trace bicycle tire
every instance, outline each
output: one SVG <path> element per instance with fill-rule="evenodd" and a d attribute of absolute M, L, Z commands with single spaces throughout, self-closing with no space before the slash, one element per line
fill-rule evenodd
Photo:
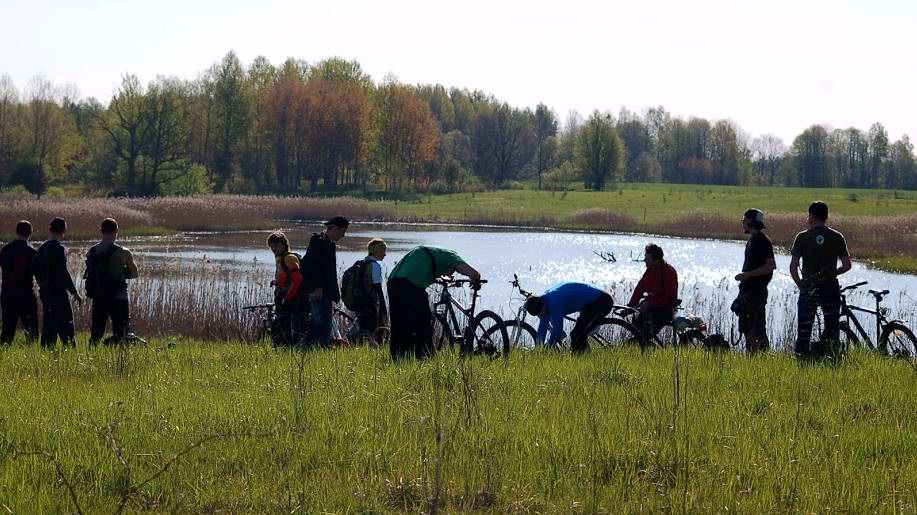
<path fill-rule="evenodd" d="M 596 346 L 602 348 L 606 348 L 621 347 L 635 344 L 642 347 L 642 338 L 640 333 L 634 325 L 628 321 L 617 318 L 604 318 L 596 324 L 594 328 L 590 331 L 587 341 L 591 347 Z"/>
<path fill-rule="evenodd" d="M 879 350 L 884 354 L 889 356 L 910 359 L 917 357 L 917 339 L 914 334 L 908 327 L 896 322 L 892 322 L 884 325 L 879 341 Z"/>
<path fill-rule="evenodd" d="M 493 358 L 500 356 L 507 357 L 510 352 L 510 342 L 505 323 L 500 316 L 490 310 L 483 310 L 474 317 L 468 327 L 464 344 L 467 348 L 469 345 L 468 336 L 471 336 L 470 351 L 475 354 L 486 355 Z"/>
<path fill-rule="evenodd" d="M 439 313 L 435 313 L 433 317 L 433 346 L 436 351 L 440 352 L 447 348 L 450 349 L 454 347 L 455 339 L 446 317 Z"/>
<path fill-rule="evenodd" d="M 513 320 L 504 321 L 504 325 L 509 339 L 511 350 L 533 350 L 536 345 L 536 330 L 529 324 L 523 321 Z M 491 335 L 500 329 L 495 326 L 488 329 L 488 335 Z"/>

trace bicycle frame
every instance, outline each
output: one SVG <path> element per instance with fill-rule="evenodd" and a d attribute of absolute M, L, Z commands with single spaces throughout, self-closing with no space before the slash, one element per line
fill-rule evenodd
<path fill-rule="evenodd" d="M 473 289 L 471 305 L 467 308 L 455 299 L 449 290 L 450 286 L 447 282 L 440 282 L 443 289 L 438 301 L 433 304 L 433 314 L 439 313 L 442 314 L 454 329 L 453 333 L 459 337 L 463 336 L 456 312 L 457 310 L 467 317 L 470 322 L 474 315 L 477 299 L 479 295 L 478 291 Z"/>

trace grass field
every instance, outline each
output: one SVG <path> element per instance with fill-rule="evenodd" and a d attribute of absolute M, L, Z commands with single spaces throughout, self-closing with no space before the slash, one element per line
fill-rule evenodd
<path fill-rule="evenodd" d="M 482 513 L 757 512 L 914 512 L 917 508 L 917 370 L 910 364 L 857 353 L 838 366 L 800 365 L 787 355 L 748 357 L 668 350 L 642 355 L 634 350 L 598 351 L 580 359 L 551 353 L 516 354 L 506 362 L 442 357 L 429 362 L 392 364 L 384 351 L 354 349 L 290 355 L 260 347 L 156 339 L 144 348 L 45 352 L 19 344 L 0 353 L 0 509 L 10 512 L 75 512 L 288 513 L 478 512 Z"/>

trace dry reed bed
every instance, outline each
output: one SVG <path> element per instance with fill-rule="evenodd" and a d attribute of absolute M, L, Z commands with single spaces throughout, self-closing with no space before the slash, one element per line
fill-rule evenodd
<path fill-rule="evenodd" d="M 385 220 L 391 211 L 388 204 L 343 197 L 325 199 L 261 196 L 210 195 L 201 197 L 182 197 L 44 200 L 8 200 L 0 203 L 0 233 L 9 234 L 19 219 L 31 220 L 37 236 L 45 236 L 48 222 L 58 215 L 67 220 L 71 236 L 88 237 L 96 233 L 100 220 L 113 216 L 125 230 L 134 231 L 152 227 L 173 230 L 218 230 L 269 226 L 277 220 L 323 220 L 341 214 L 357 220 Z"/>

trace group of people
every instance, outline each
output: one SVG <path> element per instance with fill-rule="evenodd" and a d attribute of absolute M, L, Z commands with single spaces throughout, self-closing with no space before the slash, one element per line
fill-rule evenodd
<path fill-rule="evenodd" d="M 427 289 L 438 277 L 458 273 L 470 278 L 473 289 L 480 288 L 481 274 L 454 250 L 424 244 L 408 251 L 384 279 L 380 262 L 386 258 L 387 242 L 377 237 L 367 243 L 367 255 L 352 265 L 338 282 L 336 244 L 346 235 L 350 221 L 339 215 L 326 222 L 324 230 L 311 236 L 305 255 L 294 254 L 287 236 L 281 231 L 272 232 L 266 241 L 275 258 L 274 296 L 276 313 L 273 335 L 275 345 L 293 347 L 328 346 L 332 341 L 334 303 L 342 301 L 356 314 L 356 322 L 346 336 L 351 341 L 374 335 L 378 327 L 390 325 L 390 351 L 393 358 L 427 358 L 434 354 L 432 316 Z M 74 345 L 74 325 L 71 298 L 81 305 L 83 301 L 68 270 L 65 250 L 62 243 L 67 230 L 66 221 L 57 217 L 49 223 L 49 238 L 36 250 L 29 243 L 33 228 L 27 220 L 16 224 L 16 238 L 0 249 L 2 330 L 0 343 L 10 344 L 20 323 L 30 340 L 38 336 L 38 300 L 43 308 L 41 344 L 53 348 L 58 339 L 65 345 Z M 823 310 L 827 343 L 839 341 L 840 290 L 837 278 L 852 268 L 844 236 L 827 226 L 828 205 L 818 200 L 808 207 L 808 229 L 797 234 L 791 252 L 790 275 L 799 289 L 797 354 L 805 357 L 835 351 L 809 342 L 817 308 Z M 91 344 L 101 341 L 110 318 L 113 333 L 106 343 L 122 342 L 129 334 L 130 316 L 127 281 L 139 275 L 131 251 L 117 243 L 118 223 L 109 217 L 100 223 L 100 242 L 89 249 L 86 256 L 85 292 L 92 301 Z M 747 209 L 741 221 L 748 238 L 741 272 L 736 275 L 739 293 L 731 307 L 750 353 L 768 350 L 766 309 L 769 284 L 776 268 L 773 245 L 765 231 L 765 213 L 757 209 Z M 564 316 L 580 313 L 571 335 L 571 351 L 578 353 L 588 351 L 587 334 L 614 308 L 613 298 L 601 288 L 584 282 L 563 282 L 525 300 L 525 311 L 540 319 L 536 339 L 538 344 L 554 344 L 564 336 Z M 644 257 L 646 269 L 627 304 L 637 311 L 634 323 L 646 342 L 672 321 L 677 307 L 678 275 L 657 244 L 646 245 Z"/>
<path fill-rule="evenodd" d="M 845 237 L 841 233 L 827 226 L 828 205 L 817 200 L 808 207 L 808 229 L 797 234 L 792 247 L 789 272 L 799 291 L 796 354 L 802 357 L 815 357 L 837 354 L 840 334 L 840 288 L 837 277 L 852 269 Z M 773 245 L 766 232 L 764 211 L 749 208 L 742 217 L 742 228 L 748 236 L 741 272 L 735 276 L 739 292 L 730 309 L 738 316 L 739 331 L 745 339 L 747 352 L 754 353 L 769 350 L 766 310 L 769 284 L 776 269 Z M 576 353 L 588 350 L 587 337 L 592 327 L 609 314 L 614 305 L 610 295 L 599 287 L 586 283 L 564 282 L 550 288 L 542 295 L 528 297 L 525 307 L 529 314 L 541 318 L 535 341 L 552 344 L 562 337 L 564 316 L 578 312 L 579 316 L 571 334 L 571 350 Z M 664 250 L 651 243 L 644 248 L 646 269 L 627 304 L 638 311 L 634 324 L 642 334 L 642 341 L 647 342 L 665 326 L 672 323 L 677 306 L 678 278 L 676 270 L 664 260 Z M 824 338 L 816 343 L 810 341 L 817 308 L 822 310 L 825 322 Z"/>
<path fill-rule="evenodd" d="M 29 243 L 32 233 L 32 224 L 25 220 L 18 222 L 15 228 L 16 238 L 0 248 L 0 268 L 2 275 L 0 286 L 0 310 L 2 314 L 2 328 L 0 332 L 0 344 L 11 344 L 20 323 L 29 342 L 39 338 L 38 321 L 38 304 L 40 299 L 42 310 L 41 346 L 56 347 L 58 339 L 65 346 L 75 346 L 75 327 L 71 298 L 81 306 L 83 299 L 76 287 L 68 267 L 66 251 L 62 243 L 67 231 L 66 221 L 60 217 L 52 219 L 49 225 L 49 237 L 37 250 Z M 117 243 L 118 225 L 114 219 L 108 218 L 100 223 L 100 241 L 87 251 L 84 278 L 86 296 L 91 300 L 91 321 L 90 344 L 94 345 L 103 340 L 109 318 L 112 324 L 112 335 L 104 343 L 118 343 L 129 336 L 130 314 L 127 280 L 136 278 L 139 273 L 131 252 Z"/>

